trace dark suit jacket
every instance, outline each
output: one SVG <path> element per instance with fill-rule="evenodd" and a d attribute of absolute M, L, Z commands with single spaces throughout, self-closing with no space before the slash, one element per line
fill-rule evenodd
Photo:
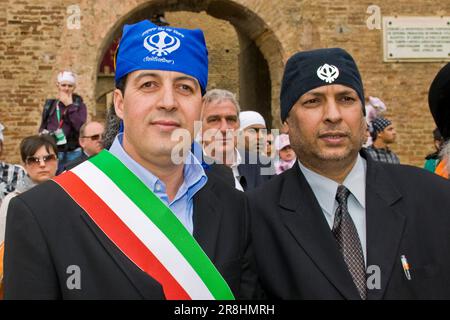
<path fill-rule="evenodd" d="M 450 298 L 450 182 L 421 169 L 408 166 L 377 163 L 367 158 L 366 209 L 367 252 L 367 266 L 379 267 L 381 273 L 379 289 L 368 290 L 368 299 L 411 299 Z M 263 288 L 269 297 L 285 299 L 359 299 L 359 295 L 318 202 L 297 163 L 293 168 L 274 178 L 263 186 L 248 194 L 252 220 L 253 248 L 255 252 L 257 267 Z M 410 265 L 412 280 L 407 280 L 400 259 L 401 255 L 405 255 Z M 372 269 L 368 275 L 371 285 L 377 285 L 370 276 L 376 273 Z"/>
<path fill-rule="evenodd" d="M 242 158 L 242 163 L 238 165 L 239 179 L 244 191 L 249 191 L 254 189 L 268 181 L 274 176 L 275 170 L 272 163 L 266 157 L 247 152 L 248 151 L 240 151 Z M 235 182 L 232 170 L 228 167 L 220 164 L 211 164 L 208 169 L 211 173 L 213 175 L 219 178 L 230 186 L 235 187 Z"/>
<path fill-rule="evenodd" d="M 64 171 L 66 171 L 70 170 L 76 166 L 82 163 L 88 159 L 89 158 L 83 151 L 82 153 L 79 157 L 72 161 L 64 165 Z"/>
<path fill-rule="evenodd" d="M 16 197 L 11 201 L 7 218 L 4 286 L 6 299 L 164 299 L 164 295 L 160 284 L 137 267 L 116 247 L 87 215 L 55 182 L 49 181 L 30 190 Z M 250 253 L 249 244 L 249 224 L 244 195 L 213 177 L 209 177 L 207 183 L 194 197 L 194 237 L 222 275 L 237 298 L 251 298 L 254 294 L 256 279 L 249 262 Z M 68 266 L 79 266 L 81 273 L 81 289 L 70 290 L 66 284 L 72 273 L 67 273 Z"/>
<path fill-rule="evenodd" d="M 268 181 L 272 178 L 275 173 L 275 170 L 272 162 L 269 162 L 269 159 L 261 155 L 248 152 L 249 151 L 240 151 L 242 158 L 242 163 L 238 167 L 238 171 L 240 175 L 240 182 L 243 187 L 244 191 L 249 191 L 254 189 Z M 272 174 L 267 174 L 270 172 Z"/>

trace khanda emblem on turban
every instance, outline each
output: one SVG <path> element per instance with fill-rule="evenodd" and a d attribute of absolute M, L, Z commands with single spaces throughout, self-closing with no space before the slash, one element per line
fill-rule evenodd
<path fill-rule="evenodd" d="M 180 47 L 180 41 L 177 37 L 171 36 L 164 31 L 160 32 L 146 37 L 143 44 L 146 49 L 152 54 L 156 54 L 159 58 L 163 55 L 167 55 L 172 52 L 176 50 Z"/>
<path fill-rule="evenodd" d="M 339 74 L 339 70 L 336 66 L 325 64 L 318 68 L 317 73 L 318 77 L 322 80 L 328 83 L 332 83 L 333 82 L 338 78 Z"/>

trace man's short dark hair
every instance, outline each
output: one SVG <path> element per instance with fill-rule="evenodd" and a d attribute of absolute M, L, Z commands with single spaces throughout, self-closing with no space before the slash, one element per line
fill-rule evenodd
<path fill-rule="evenodd" d="M 129 75 L 126 75 L 124 76 L 118 80 L 115 84 L 116 89 L 119 89 L 121 92 L 123 97 L 124 94 L 127 82 L 127 76 Z"/>
<path fill-rule="evenodd" d="M 57 146 L 53 137 L 49 135 L 36 135 L 30 136 L 25 138 L 21 141 L 20 148 L 21 157 L 23 162 L 25 162 L 27 158 L 34 155 L 38 149 L 44 146 L 49 153 L 51 149 L 57 156 L 58 150 Z"/>

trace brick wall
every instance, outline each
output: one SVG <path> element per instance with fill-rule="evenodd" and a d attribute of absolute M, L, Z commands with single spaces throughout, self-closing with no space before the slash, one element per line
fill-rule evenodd
<path fill-rule="evenodd" d="M 217 19 L 210 16 L 205 13 L 177 12 L 170 12 L 166 14 L 166 18 L 172 25 L 190 29 L 197 28 L 201 28 L 204 32 L 208 48 L 209 60 L 209 76 L 208 87 L 209 89 L 218 87 L 232 91 L 238 94 L 239 77 L 238 64 L 239 47 L 237 46 L 238 40 L 236 31 L 230 23 L 226 21 Z"/>
<path fill-rule="evenodd" d="M 365 83 L 366 94 L 381 97 L 389 108 L 388 115 L 398 127 L 399 140 L 393 147 L 405 164 L 422 165 L 424 156 L 432 149 L 431 132 L 434 126 L 427 104 L 427 91 L 432 79 L 444 63 L 383 63 L 382 58 L 382 30 L 367 30 L 367 6 L 375 4 L 380 7 L 383 15 L 450 15 L 450 2 L 429 0 L 394 1 L 314 0 L 287 0 L 283 1 L 255 0 L 219 1 L 212 0 L 186 1 L 157 1 L 135 0 L 126 1 L 100 0 L 59 1 L 47 0 L 20 1 L 0 0 L 1 7 L 0 16 L 0 120 L 7 128 L 5 132 L 5 149 L 2 158 L 12 162 L 19 162 L 18 145 L 23 137 L 35 133 L 39 124 L 42 105 L 46 98 L 55 95 L 55 78 L 58 71 L 64 68 L 71 68 L 80 75 L 77 91 L 86 99 L 92 117 L 95 95 L 98 65 L 105 48 L 122 23 L 138 12 L 151 11 L 152 5 L 170 10 L 165 16 L 171 23 L 186 27 L 205 26 L 211 61 L 210 86 L 221 86 L 237 92 L 238 74 L 237 56 L 239 52 L 237 37 L 232 25 L 255 42 L 268 62 L 272 86 L 272 113 L 275 125 L 279 124 L 278 116 L 279 112 L 278 96 L 283 64 L 289 56 L 297 51 L 315 48 L 340 46 L 349 51 L 357 61 Z M 81 11 L 81 29 L 71 30 L 67 28 L 67 7 L 77 3 Z"/>

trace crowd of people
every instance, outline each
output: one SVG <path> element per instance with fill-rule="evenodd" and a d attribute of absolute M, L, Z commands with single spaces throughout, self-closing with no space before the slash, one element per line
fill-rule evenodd
<path fill-rule="evenodd" d="M 430 91 L 430 109 L 437 126 L 433 133 L 435 150 L 425 158 L 424 169 L 401 165 L 399 158 L 390 148 L 397 136 L 394 123 L 384 115 L 388 109 L 381 99 L 371 96 L 366 98 L 357 64 L 344 49 L 321 49 L 296 53 L 287 61 L 280 95 L 282 128 L 272 129 L 261 114 L 251 110 L 242 111 L 234 92 L 218 88 L 207 90 L 208 54 L 202 31 L 155 25 L 145 20 L 132 25 L 125 25 L 116 58 L 114 102 L 104 122 L 87 121 L 87 109 L 81 97 L 74 93 L 77 82 L 76 75 L 67 69 L 57 75 L 57 98 L 45 100 L 40 127 L 35 135 L 24 138 L 20 145 L 21 165 L 1 162 L 0 209 L 0 275 L 6 299 L 262 299 L 389 299 L 450 298 L 450 281 L 445 272 L 450 266 L 450 185 L 448 181 L 450 149 L 450 95 L 444 96 L 450 82 L 450 63 L 437 75 Z M 67 269 L 75 264 L 82 269 L 82 288 L 66 286 Z M 380 287 L 367 286 L 368 268 L 374 265 L 380 267 Z M 174 161 L 175 153 L 182 161 Z"/>

